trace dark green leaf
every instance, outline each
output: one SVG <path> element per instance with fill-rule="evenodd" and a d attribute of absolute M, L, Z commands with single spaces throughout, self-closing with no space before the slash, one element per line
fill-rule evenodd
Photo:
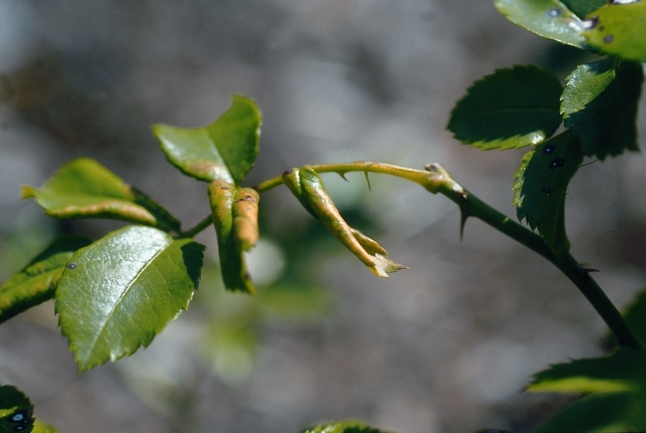
<path fill-rule="evenodd" d="M 562 0 L 561 2 L 571 11 L 578 17 L 582 19 L 601 7 L 606 5 L 608 2 L 608 0 Z"/>
<path fill-rule="evenodd" d="M 76 252 L 65 269 L 55 292 L 56 306 L 62 333 L 69 338 L 69 344 L 81 372 L 108 361 L 132 354 L 141 346 L 148 346 L 154 337 L 187 306 L 198 285 L 203 255 L 203 246 L 188 239 L 174 240 L 170 235 L 157 229 L 140 226 L 128 226 L 109 234 L 100 240 Z"/>
<path fill-rule="evenodd" d="M 509 21 L 545 38 L 552 39 L 570 45 L 578 47 L 583 46 L 585 40 L 570 24 L 571 21 L 579 21 L 579 17 L 566 7 L 565 3 L 557 0 L 495 0 L 495 6 Z"/>
<path fill-rule="evenodd" d="M 180 224 L 177 220 L 159 205 L 131 186 L 96 161 L 88 158 L 79 158 L 65 165 L 39 189 L 27 185 L 23 186 L 22 198 L 35 198 L 38 204 L 43 207 L 48 215 L 61 219 L 80 218 L 108 218 L 129 221 L 157 227 L 166 231 L 179 230 Z"/>
<path fill-rule="evenodd" d="M 534 433 L 612 433 L 641 432 L 646 431 L 646 398 L 642 395 L 623 393 L 618 394 L 597 394 L 586 397 L 574 403 L 556 415 L 545 424 L 538 428 Z"/>
<path fill-rule="evenodd" d="M 646 62 L 646 2 L 638 1 L 628 4 L 609 4 L 595 12 L 593 17 L 587 22 L 590 28 L 582 29 L 581 33 L 588 45 L 593 47 L 606 54 L 640 62 Z"/>
<path fill-rule="evenodd" d="M 646 371 L 643 367 L 646 363 L 646 352 L 623 349 L 605 357 L 576 360 L 566 363 L 551 366 L 549 369 L 536 374 L 535 378 L 527 388 L 527 391 L 540 392 L 582 393 L 603 392 L 630 392 L 641 393 L 646 392 Z"/>
<path fill-rule="evenodd" d="M 167 159 L 184 173 L 203 181 L 223 180 L 232 184 L 239 184 L 252 167 L 259 149 L 260 128 L 262 120 L 261 113 L 254 101 L 244 96 L 234 96 L 231 107 L 214 122 L 202 128 L 187 129 L 161 124 L 153 126 L 153 132 L 160 142 Z"/>
<path fill-rule="evenodd" d="M 580 139 L 583 153 L 588 156 L 595 156 L 602 160 L 607 156 L 619 155 L 626 150 L 638 151 L 636 120 L 643 75 L 641 65 L 630 62 L 621 62 L 615 59 L 606 59 L 600 61 L 579 66 L 567 79 L 567 85 L 562 97 L 561 110 L 564 115 L 565 123 Z"/>
<path fill-rule="evenodd" d="M 454 137 L 466 144 L 486 150 L 517 148 L 542 142 L 556 131 L 562 120 L 559 110 L 559 99 L 562 92 L 562 87 L 558 79 L 547 71 L 531 66 L 516 66 L 510 69 L 501 69 L 473 84 L 462 99 L 458 101 L 452 112 L 447 128 L 454 133 Z"/>
<path fill-rule="evenodd" d="M 388 433 L 388 432 L 371 427 L 367 424 L 359 421 L 350 420 L 348 421 L 341 421 L 325 424 L 323 424 L 303 430 L 302 433 Z"/>
<path fill-rule="evenodd" d="M 557 254 L 567 251 L 569 247 L 564 231 L 563 218 L 565 196 L 569 182 L 577 170 L 583 158 L 578 140 L 574 138 L 567 131 L 539 145 L 533 150 L 525 154 L 521 159 L 521 163 L 514 176 L 515 181 L 513 187 L 514 192 L 513 204 L 517 209 L 517 215 L 520 222 L 525 218 L 529 226 L 533 229 L 537 229 L 551 250 Z"/>
<path fill-rule="evenodd" d="M 17 431 L 28 432 L 32 432 L 34 423 L 33 412 L 33 406 L 28 398 L 24 394 L 14 387 L 9 385 L 4 385 L 0 387 L 0 433 L 13 433 Z"/>
<path fill-rule="evenodd" d="M 252 294 L 256 293 L 252 282 L 242 253 L 248 251 L 257 243 L 258 235 L 257 215 L 259 196 L 255 190 L 248 188 L 237 188 L 233 185 L 223 180 L 216 180 L 209 185 L 208 191 L 213 220 L 217 235 L 221 270 L 225 287 L 229 290 L 246 292 Z"/>
<path fill-rule="evenodd" d="M 82 237 L 70 236 L 65 236 L 56 240 L 39 255 L 35 258 L 21 271 L 0 287 L 0 324 L 18 314 L 53 297 L 56 285 L 61 276 L 65 266 L 75 251 L 90 244 L 91 240 Z"/>

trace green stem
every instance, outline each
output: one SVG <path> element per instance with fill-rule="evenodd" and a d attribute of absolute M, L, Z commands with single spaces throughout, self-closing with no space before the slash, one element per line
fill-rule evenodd
<path fill-rule="evenodd" d="M 195 236 L 199 233 L 213 224 L 213 220 L 211 215 L 208 215 L 195 226 L 189 230 L 179 233 L 178 238 L 191 238 Z"/>
<path fill-rule="evenodd" d="M 553 253 L 540 236 L 491 207 L 466 190 L 452 178 L 448 172 L 439 164 L 429 164 L 424 171 L 380 163 L 362 162 L 316 165 L 307 166 L 318 173 L 335 172 L 342 176 L 348 172 L 379 173 L 399 177 L 417 183 L 433 194 L 440 193 L 456 203 L 460 208 L 464 219 L 471 216 L 479 219 L 542 256 L 552 263 L 566 276 L 570 279 L 591 304 L 617 338 L 619 344 L 623 347 L 639 350 L 644 348 L 619 312 L 595 281 L 589 276 L 589 271 L 579 264 L 568 252 L 557 255 Z M 265 192 L 284 183 L 281 175 L 258 184 L 255 188 L 259 193 Z M 201 224 L 188 231 L 186 235 L 199 232 Z"/>

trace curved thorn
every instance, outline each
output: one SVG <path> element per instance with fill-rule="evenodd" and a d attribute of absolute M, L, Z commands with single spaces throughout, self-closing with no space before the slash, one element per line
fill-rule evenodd
<path fill-rule="evenodd" d="M 460 207 L 461 222 L 460 223 L 460 241 L 464 240 L 463 239 L 464 230 L 465 224 L 467 220 L 471 215 L 469 212 L 464 209 L 465 208 Z"/>

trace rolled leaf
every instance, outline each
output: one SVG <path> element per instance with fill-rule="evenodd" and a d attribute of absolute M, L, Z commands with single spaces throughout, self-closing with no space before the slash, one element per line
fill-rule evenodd
<path fill-rule="evenodd" d="M 65 165 L 39 189 L 25 184 L 22 189 L 22 199 L 34 198 L 49 216 L 61 219 L 82 218 L 105 218 L 121 220 L 157 227 L 166 231 L 179 230 L 180 222 L 158 204 L 130 185 L 93 159 L 79 158 Z"/>
<path fill-rule="evenodd" d="M 70 348 L 81 372 L 106 362 L 130 355 L 142 346 L 147 347 L 156 335 L 187 306 L 198 286 L 203 256 L 203 246 L 188 239 L 176 240 L 165 232 L 152 228 L 140 226 L 129 226 L 110 233 L 98 241 L 76 252 L 67 265 L 55 291 L 56 310 L 63 335 L 68 337 Z"/>
<path fill-rule="evenodd" d="M 388 274 L 399 270 L 408 268 L 389 259 L 386 251 L 375 241 L 352 228 L 346 223 L 335 206 L 331 198 L 326 192 L 323 182 L 315 171 L 308 167 L 289 170 L 283 174 L 283 181 L 305 208 L 321 222 L 329 231 L 376 275 L 383 278 L 388 278 Z"/>
<path fill-rule="evenodd" d="M 559 108 L 562 87 L 557 77 L 546 71 L 533 66 L 516 66 L 512 68 L 498 70 L 476 82 L 467 90 L 467 94 L 458 101 L 452 112 L 447 128 L 454 133 L 454 137 L 464 143 L 484 150 L 517 148 L 540 143 L 555 132 L 562 120 Z"/>
<path fill-rule="evenodd" d="M 198 128 L 183 128 L 162 124 L 153 125 L 153 132 L 160 142 L 163 151 L 170 162 L 184 173 L 197 179 L 209 182 L 221 180 L 231 184 L 239 184 L 252 167 L 259 149 L 260 129 L 262 121 L 261 112 L 253 100 L 244 96 L 233 96 L 232 106 L 215 121 L 204 127 Z"/>
<path fill-rule="evenodd" d="M 0 323 L 5 321 L 24 311 L 49 299 L 53 298 L 56 285 L 60 278 L 67 263 L 77 250 L 90 244 L 91 240 L 83 237 L 71 236 L 65 236 L 56 240 L 40 254 L 35 258 L 21 271 L 6 282 L 0 288 Z"/>
<path fill-rule="evenodd" d="M 229 290 L 246 292 L 252 294 L 256 293 L 252 282 L 242 253 L 254 246 L 258 238 L 258 229 L 257 216 L 259 196 L 256 191 L 249 188 L 237 188 L 233 185 L 223 180 L 216 180 L 209 185 L 208 191 L 213 220 L 217 235 L 221 270 L 225 287 Z"/>

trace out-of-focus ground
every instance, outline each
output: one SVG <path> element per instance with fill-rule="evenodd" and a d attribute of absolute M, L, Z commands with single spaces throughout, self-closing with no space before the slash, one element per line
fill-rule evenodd
<path fill-rule="evenodd" d="M 90 221 L 60 223 L 46 218 L 34 203 L 19 200 L 20 184 L 40 185 L 61 164 L 79 156 L 90 156 L 158 199 L 190 227 L 209 213 L 204 184 L 186 178 L 166 163 L 148 127 L 156 122 L 195 127 L 209 122 L 227 108 L 232 92 L 250 95 L 264 111 L 261 151 L 248 184 L 272 177 L 290 167 L 310 163 L 374 160 L 420 168 L 428 162 L 442 162 L 464 186 L 511 217 L 512 175 L 524 150 L 480 152 L 458 144 L 444 129 L 452 106 L 472 82 L 497 68 L 528 63 L 542 65 L 562 78 L 587 57 L 523 31 L 498 15 L 491 1 L 384 0 L 203 0 L 77 1 L 0 0 L 0 281 L 17 271 L 61 230 L 98 237 L 120 224 Z M 324 233 L 283 187 L 262 196 L 264 246 L 252 257 L 260 284 L 287 278 L 327 289 L 334 305 L 322 321 L 247 320 L 249 346 L 204 356 L 210 322 L 224 323 L 234 309 L 255 309 L 237 295 L 213 294 L 222 289 L 213 264 L 205 272 L 193 306 L 146 349 L 132 357 L 78 376 L 49 302 L 0 326 L 0 383 L 16 385 L 33 399 L 37 415 L 65 433 L 233 432 L 294 433 L 316 421 L 354 417 L 407 433 L 464 432 L 489 427 L 526 431 L 564 401 L 520 392 L 533 373 L 552 363 L 599 354 L 604 325 L 576 289 L 547 262 L 477 221 L 468 221 L 462 243 L 459 239 L 459 212 L 449 201 L 397 180 L 374 176 L 370 193 L 362 176 L 348 176 L 350 184 L 328 174 L 324 179 L 340 207 L 386 247 L 394 260 L 412 268 L 381 281 Z M 644 158 L 639 153 L 585 166 L 572 182 L 567 201 L 567 222 L 575 257 L 602 271 L 594 275 L 617 305 L 624 305 L 644 286 L 646 203 Z M 207 261 L 216 262 L 215 236 L 210 229 L 198 238 L 209 247 Z M 295 277 L 278 275 L 280 270 L 301 273 Z"/>

